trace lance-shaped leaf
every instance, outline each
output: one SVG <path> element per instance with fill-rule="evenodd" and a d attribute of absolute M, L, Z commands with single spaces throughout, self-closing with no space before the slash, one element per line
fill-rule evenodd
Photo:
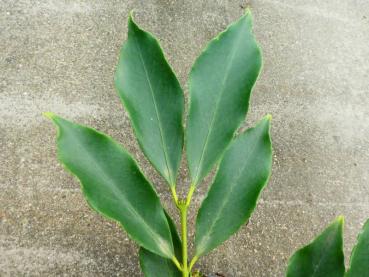
<path fill-rule="evenodd" d="M 141 247 L 139 252 L 140 262 L 141 268 L 145 276 L 146 277 L 181 277 L 182 273 L 178 269 L 171 260 L 164 258 L 153 253 Z M 177 260 L 180 261 L 182 260 L 182 247 L 180 239 L 174 223 L 168 214 L 166 212 L 166 215 L 169 225 L 171 233 L 173 240 L 174 249 Z"/>
<path fill-rule="evenodd" d="M 369 276 L 369 220 L 367 220 L 360 235 L 358 237 L 358 241 L 352 252 L 350 263 L 350 268 L 347 274 L 348 277 L 365 277 Z"/>
<path fill-rule="evenodd" d="M 339 217 L 316 238 L 308 245 L 297 251 L 290 259 L 287 271 L 287 277 L 328 277 L 343 277 L 345 272 L 342 234 L 343 224 L 343 217 Z"/>
<path fill-rule="evenodd" d="M 103 215 L 119 222 L 131 237 L 139 244 L 152 252 L 171 259 L 174 255 L 172 240 L 168 223 L 158 197 L 151 184 L 147 181 L 134 160 L 121 146 L 105 135 L 90 128 L 75 124 L 50 113 L 44 114 L 51 119 L 58 127 L 58 136 L 57 143 L 59 160 L 80 180 L 84 195 L 90 206 Z"/>
<path fill-rule="evenodd" d="M 196 249 L 196 256 L 200 257 L 219 245 L 226 240 L 233 234 L 248 220 L 256 205 L 259 195 L 266 184 L 271 172 L 272 156 L 272 148 L 269 134 L 270 122 L 270 116 L 267 116 L 259 122 L 255 128 L 249 129 L 234 140 L 225 153 L 214 181 L 210 188 L 207 196 L 203 202 L 199 210 L 196 221 L 196 237 L 195 241 Z"/>
<path fill-rule="evenodd" d="M 191 71 L 189 84 L 190 96 L 190 107 L 188 121 L 188 126 L 186 130 L 186 144 L 187 158 L 193 185 L 199 183 L 217 161 L 233 138 L 235 132 L 244 119 L 248 109 L 250 94 L 259 73 L 261 65 L 261 54 L 256 42 L 252 33 L 252 19 L 249 11 L 236 22 L 229 26 L 227 30 L 211 41 L 208 46 L 196 61 Z"/>
<path fill-rule="evenodd" d="M 150 34 L 140 29 L 130 16 L 128 24 L 128 38 L 121 50 L 120 57 L 115 76 L 115 85 L 123 103 L 130 116 L 131 122 L 140 146 L 146 156 L 153 165 L 172 187 L 175 185 L 177 172 L 180 164 L 183 142 L 183 132 L 182 119 L 184 100 L 182 90 L 176 77 L 167 62 L 157 40 Z"/>

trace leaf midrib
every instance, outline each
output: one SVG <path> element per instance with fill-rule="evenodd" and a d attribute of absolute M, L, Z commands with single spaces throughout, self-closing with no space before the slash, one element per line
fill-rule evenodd
<path fill-rule="evenodd" d="M 210 134 L 212 133 L 215 122 L 216 115 L 218 111 L 220 100 L 225 90 L 225 85 L 227 80 L 228 80 L 230 68 L 233 61 L 235 57 L 236 51 L 237 53 L 238 44 L 240 43 L 241 39 L 241 32 L 239 32 L 238 35 L 237 40 L 235 44 L 232 49 L 231 54 L 228 55 L 232 57 L 230 58 L 226 68 L 225 75 L 222 81 L 222 84 L 220 92 L 218 95 L 219 96 L 216 101 L 215 107 L 213 112 L 211 122 L 205 139 L 204 144 L 200 158 L 199 164 L 197 168 L 196 176 L 194 180 L 195 185 L 199 180 L 198 180 L 201 169 L 203 162 L 203 161 L 209 140 Z"/>
<path fill-rule="evenodd" d="M 147 83 L 150 89 L 152 100 L 154 105 L 156 118 L 158 123 L 161 142 L 162 148 L 163 148 L 165 163 L 167 168 L 169 180 L 171 186 L 174 185 L 173 179 L 170 167 L 169 166 L 169 161 L 168 154 L 166 150 L 167 148 L 163 135 L 163 130 L 159 115 L 158 109 L 154 92 L 151 82 L 151 80 L 148 73 L 145 62 L 142 55 L 141 50 L 139 43 L 137 43 L 137 38 L 133 37 L 135 46 L 137 51 L 138 51 L 141 63 L 143 68 L 145 72 L 146 78 Z"/>
<path fill-rule="evenodd" d="M 99 176 L 102 176 L 104 180 L 108 183 L 110 187 L 113 191 L 115 195 L 120 195 L 126 205 L 127 208 L 134 216 L 137 219 L 141 222 L 143 226 L 147 227 L 148 232 L 150 236 L 156 243 L 161 250 L 165 253 L 168 252 L 163 249 L 162 248 L 162 243 L 166 241 L 160 236 L 162 235 L 157 234 L 155 230 L 153 230 L 151 226 L 146 223 L 146 222 L 136 210 L 130 203 L 127 199 L 116 186 L 116 181 L 106 174 L 103 167 L 98 163 L 96 161 L 92 155 L 90 154 L 88 150 L 83 143 L 79 143 L 81 142 L 73 135 L 72 134 L 72 139 L 78 146 L 80 148 L 84 149 L 90 161 L 98 171 L 100 173 Z M 117 151 L 121 151 L 120 149 Z"/>

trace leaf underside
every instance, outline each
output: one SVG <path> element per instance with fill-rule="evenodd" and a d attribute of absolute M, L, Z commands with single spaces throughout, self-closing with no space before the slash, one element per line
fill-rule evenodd
<path fill-rule="evenodd" d="M 119 145 L 107 136 L 92 129 L 73 123 L 48 112 L 47 116 L 58 126 L 58 135 L 57 144 L 59 160 L 80 180 L 84 195 L 90 206 L 103 215 L 119 222 L 133 240 L 150 251 L 167 258 L 172 258 L 174 253 L 170 229 L 158 196 L 151 185 L 146 179 L 131 156 Z"/>
<path fill-rule="evenodd" d="M 365 277 L 369 276 L 369 220 L 367 220 L 360 235 L 358 236 L 358 240 L 356 245 L 353 250 L 350 261 L 350 267 L 347 273 L 347 277 Z"/>
<path fill-rule="evenodd" d="M 248 220 L 256 205 L 258 198 L 270 175 L 272 160 L 272 151 L 269 133 L 270 125 L 270 116 L 267 116 L 253 128 L 249 129 L 234 140 L 225 153 L 223 157 L 213 184 L 211 186 L 208 193 L 199 210 L 196 221 L 196 237 L 195 241 L 197 257 L 205 254 L 225 241 L 233 234 Z"/>
<path fill-rule="evenodd" d="M 299 250 L 290 258 L 286 277 L 340 277 L 344 276 L 345 271 L 342 234 L 343 222 L 343 218 L 341 216 L 329 226 L 316 238 L 308 245 Z"/>
<path fill-rule="evenodd" d="M 196 61 L 191 71 L 189 84 L 190 96 L 190 106 L 186 134 L 186 152 L 192 183 L 197 185 L 207 174 L 218 160 L 232 139 L 235 132 L 245 118 L 248 108 L 251 91 L 260 71 L 261 63 L 261 53 L 252 33 L 252 21 L 251 14 L 247 13 L 229 27 L 212 41 Z"/>
<path fill-rule="evenodd" d="M 178 269 L 171 260 L 161 257 L 141 247 L 139 252 L 140 264 L 142 270 L 145 276 L 146 277 L 181 277 L 182 273 Z M 182 261 L 182 248 L 181 241 L 178 234 L 174 222 L 166 212 L 166 215 L 169 225 L 171 233 L 173 240 L 174 250 L 178 261 Z"/>
<path fill-rule="evenodd" d="M 166 60 L 160 46 L 155 37 L 139 28 L 130 16 L 128 24 L 128 38 L 121 49 L 119 62 L 116 70 L 115 79 L 115 85 L 119 95 L 125 107 L 129 114 L 134 131 L 139 144 L 145 155 L 162 176 L 163 176 L 170 186 L 175 186 L 177 173 L 180 163 L 183 144 L 183 127 L 182 123 L 184 100 L 183 92 L 175 75 Z"/>

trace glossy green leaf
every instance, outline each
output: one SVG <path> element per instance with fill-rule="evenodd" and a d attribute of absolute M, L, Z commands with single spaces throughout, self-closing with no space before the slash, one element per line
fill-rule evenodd
<path fill-rule="evenodd" d="M 169 226 L 159 199 L 151 184 L 147 181 L 134 160 L 123 148 L 107 136 L 92 129 L 73 123 L 48 112 L 46 115 L 59 127 L 57 143 L 59 160 L 80 180 L 85 197 L 91 207 L 103 215 L 119 222 L 131 237 L 139 244 L 152 252 L 171 259 L 174 255 L 173 246 Z"/>
<path fill-rule="evenodd" d="M 259 195 L 266 184 L 271 172 L 272 156 L 272 148 L 269 134 L 270 122 L 270 116 L 267 116 L 259 122 L 255 128 L 251 128 L 235 139 L 225 153 L 214 181 L 210 188 L 207 196 L 203 202 L 199 210 L 196 221 L 196 256 L 200 257 L 216 247 L 226 240 L 233 234 L 248 220 L 256 205 Z"/>
<path fill-rule="evenodd" d="M 164 258 L 153 253 L 141 247 L 139 252 L 140 262 L 141 268 L 144 273 L 145 277 L 181 277 L 182 275 L 181 273 L 171 260 Z M 166 212 L 167 219 L 170 227 L 171 235 L 172 235 L 174 248 L 177 260 L 180 261 L 182 260 L 182 247 L 180 239 L 174 223 L 170 217 Z"/>
<path fill-rule="evenodd" d="M 352 252 L 350 263 L 350 268 L 348 272 L 347 271 L 347 276 L 352 277 L 369 277 L 369 220 L 367 220 L 360 235 L 358 237 L 358 241 Z"/>
<path fill-rule="evenodd" d="M 287 277 L 340 277 L 344 276 L 345 271 L 342 234 L 343 224 L 343 217 L 340 217 L 328 227 L 316 238 L 308 245 L 297 251 L 290 259 L 287 271 Z"/>
<path fill-rule="evenodd" d="M 261 65 L 261 54 L 256 42 L 252 33 L 252 19 L 249 11 L 236 22 L 229 26 L 227 30 L 211 41 L 208 46 L 196 61 L 191 71 L 189 84 L 190 96 L 190 107 L 186 135 L 186 146 L 188 163 L 193 184 L 197 185 L 210 170 L 220 157 L 232 139 L 236 131 L 244 119 L 248 109 L 250 94 L 259 73 Z"/>
<path fill-rule="evenodd" d="M 140 29 L 130 16 L 128 26 L 128 38 L 121 50 L 120 57 L 115 76 L 115 85 L 123 103 L 130 116 L 133 128 L 141 148 L 152 164 L 171 186 L 175 186 L 177 172 L 180 164 L 183 142 L 183 127 L 182 123 L 184 99 L 182 90 L 176 77 L 165 59 L 164 55 L 157 40 L 150 34 Z"/>

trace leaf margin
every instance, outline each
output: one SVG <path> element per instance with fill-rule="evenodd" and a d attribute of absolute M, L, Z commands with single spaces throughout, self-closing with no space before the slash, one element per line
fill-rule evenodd
<path fill-rule="evenodd" d="M 339 248 L 342 260 L 342 264 L 343 268 L 342 277 L 345 275 L 344 253 L 343 250 L 343 236 L 344 218 L 341 214 L 332 222 L 326 227 L 316 236 L 308 243 L 302 247 L 296 250 L 293 254 L 289 259 L 288 262 L 285 276 L 288 277 L 295 277 L 294 275 L 290 275 L 290 274 L 289 270 L 293 263 L 296 256 L 307 249 L 323 236 L 328 229 L 333 227 L 334 225 L 338 224 L 338 229 L 340 241 L 340 246 Z"/>

